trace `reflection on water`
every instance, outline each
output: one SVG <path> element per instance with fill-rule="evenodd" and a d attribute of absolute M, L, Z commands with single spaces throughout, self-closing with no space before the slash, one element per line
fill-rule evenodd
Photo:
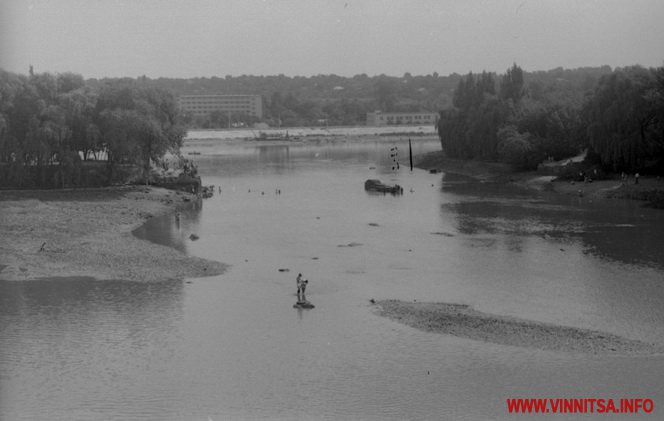
<path fill-rule="evenodd" d="M 517 187 L 502 184 L 473 182 L 458 176 L 446 175 L 443 179 L 443 191 L 464 195 L 464 201 L 441 204 L 442 211 L 457 214 L 458 230 L 463 233 L 479 235 L 483 233 L 507 235 L 514 239 L 527 236 L 539 236 L 545 239 L 555 239 L 559 241 L 581 241 L 583 253 L 590 253 L 601 258 L 629 264 L 638 264 L 664 268 L 664 240 L 657 229 L 652 228 L 664 225 L 664 218 L 659 211 L 641 207 L 640 202 L 618 201 L 597 201 L 550 194 L 534 195 Z"/>
<path fill-rule="evenodd" d="M 398 144 L 400 154 L 408 149 L 406 139 L 371 142 L 299 143 L 278 146 L 239 142 L 198 144 L 196 161 L 204 183 L 222 187 L 221 193 L 182 213 L 178 222 L 172 214 L 152 219 L 134 233 L 139 237 L 178 248 L 191 254 L 232 264 L 222 277 L 149 284 L 79 279 L 0 284 L 0 419 L 109 420 L 331 419 L 394 419 L 509 420 L 504 399 L 511 397 L 646 397 L 664 403 L 663 358 L 612 358 L 561 354 L 500 346 L 418 331 L 374 315 L 368 300 L 389 298 L 467 303 L 482 311 L 599 330 L 657 343 L 664 335 L 663 241 L 661 213 L 626 203 L 599 204 L 574 198 L 528 193 L 510 186 L 475 182 L 463 177 L 406 170 L 402 156 L 400 171 L 393 171 L 390 149 Z M 365 194 L 364 183 L 369 177 L 404 186 L 404 196 Z M 310 280 L 306 297 L 317 307 L 309 311 L 295 310 L 295 278 L 300 271 Z M 415 154 L 439 149 L 438 141 L 414 142 Z M 188 240 L 190 233 L 198 233 L 200 240 Z M 630 413 L 630 420 L 645 419 Z"/>
<path fill-rule="evenodd" d="M 187 243 L 191 241 L 190 236 L 196 232 L 202 208 L 202 200 L 200 199 L 184 207 L 174 214 L 170 214 L 163 217 L 151 218 L 143 225 L 133 231 L 134 236 L 151 241 L 155 243 L 173 247 L 185 253 L 187 252 Z"/>
<path fill-rule="evenodd" d="M 256 148 L 258 160 L 261 163 L 266 163 L 273 164 L 277 166 L 284 163 L 289 161 L 289 153 L 290 145 L 273 145 L 269 146 L 261 145 L 257 145 Z"/>

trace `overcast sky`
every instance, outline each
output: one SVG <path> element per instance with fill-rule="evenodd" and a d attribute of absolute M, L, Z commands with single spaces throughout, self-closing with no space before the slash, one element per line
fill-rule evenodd
<path fill-rule="evenodd" d="M 31 63 L 36 72 L 76 72 L 88 78 L 110 76 L 195 77 L 284 74 L 288 76 L 326 74 L 349 76 L 357 74 L 402 76 L 406 71 L 415 75 L 478 72 L 482 70 L 504 72 L 514 61 L 527 71 L 605 65 L 620 67 L 629 65 L 660 66 L 664 65 L 664 0 L 654 0 L 369 0 L 0 0 L 0 68 L 26 75 Z"/>

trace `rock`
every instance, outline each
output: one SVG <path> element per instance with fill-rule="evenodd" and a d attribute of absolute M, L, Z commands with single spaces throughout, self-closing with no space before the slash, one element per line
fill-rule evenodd
<path fill-rule="evenodd" d="M 344 245 L 339 245 L 336 247 L 356 247 L 364 245 L 362 243 L 352 242 Z"/>
<path fill-rule="evenodd" d="M 199 239 L 200 237 L 197 235 L 192 233 L 189 237 L 189 238 L 191 241 L 195 241 Z"/>
<path fill-rule="evenodd" d="M 293 308 L 300 309 L 312 309 L 316 307 L 311 303 L 308 301 L 297 301 L 293 306 Z"/>

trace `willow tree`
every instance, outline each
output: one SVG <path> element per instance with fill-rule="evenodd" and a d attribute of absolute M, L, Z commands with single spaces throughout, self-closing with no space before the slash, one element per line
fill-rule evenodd
<path fill-rule="evenodd" d="M 98 141 L 98 138 L 93 135 L 97 130 L 95 126 L 96 98 L 96 94 L 87 88 L 80 88 L 60 95 L 59 99 L 59 103 L 65 114 L 66 123 L 71 131 L 70 149 L 80 154 L 83 160 L 87 160 L 91 155 L 96 157 L 101 147 Z"/>
<path fill-rule="evenodd" d="M 163 90 L 145 87 L 132 80 L 119 80 L 106 86 L 100 93 L 97 104 L 100 134 L 107 149 L 110 172 L 115 163 L 130 161 L 141 166 L 143 178 L 147 182 L 151 162 L 161 158 L 168 150 L 178 150 L 182 144 L 185 132 L 180 120 L 177 104 L 173 95 Z"/>
<path fill-rule="evenodd" d="M 182 145 L 185 133 L 184 127 L 179 122 L 177 105 L 173 96 L 166 91 L 153 89 L 138 91 L 139 97 L 136 102 L 136 110 L 141 117 L 137 129 L 139 133 L 138 141 L 144 179 L 147 181 L 151 161 L 155 161 L 160 158 L 168 151 L 178 150 Z"/>

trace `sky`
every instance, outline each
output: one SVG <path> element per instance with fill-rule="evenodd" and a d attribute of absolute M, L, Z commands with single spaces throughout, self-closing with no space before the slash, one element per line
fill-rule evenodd
<path fill-rule="evenodd" d="M 31 64 L 36 72 L 74 72 L 89 78 L 137 76 L 190 78 L 216 76 L 265 75 L 310 76 L 320 74 L 351 76 L 358 74 L 400 76 L 407 72 L 415 75 L 460 73 L 488 71 L 502 73 L 514 63 L 529 71 L 606 65 L 620 67 L 638 64 L 648 67 L 664 65 L 664 0 L 282 0 L 0 0 L 0 68 L 27 75 Z"/>

